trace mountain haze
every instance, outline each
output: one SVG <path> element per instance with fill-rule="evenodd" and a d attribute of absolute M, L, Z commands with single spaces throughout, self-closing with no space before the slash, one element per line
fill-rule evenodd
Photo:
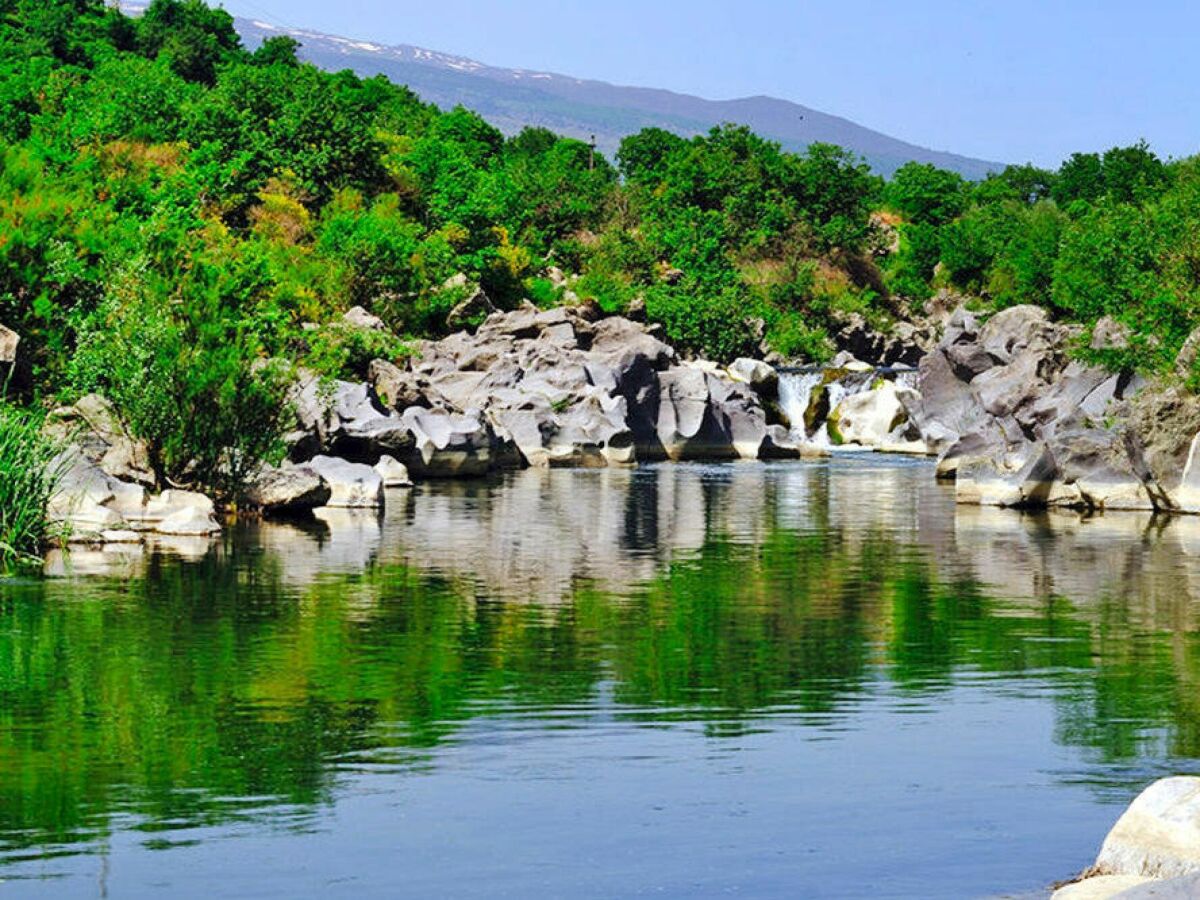
<path fill-rule="evenodd" d="M 909 160 L 932 163 L 975 180 L 1004 167 L 1000 164 L 921 147 L 887 136 L 850 121 L 788 101 L 764 96 L 718 101 L 658 89 L 622 86 L 551 73 L 494 67 L 472 60 L 408 45 L 386 45 L 240 18 L 235 23 L 246 44 L 252 48 L 268 37 L 285 34 L 302 42 L 300 57 L 330 71 L 349 68 L 362 76 L 381 74 L 408 86 L 424 99 L 447 109 L 460 104 L 473 110 L 509 135 L 526 126 L 543 126 L 561 134 L 586 140 L 594 135 L 601 151 L 613 157 L 622 138 L 652 125 L 687 136 L 705 133 L 716 125 L 730 122 L 744 125 L 791 150 L 801 150 L 816 141 L 838 144 L 865 157 L 878 172 L 888 175 Z"/>

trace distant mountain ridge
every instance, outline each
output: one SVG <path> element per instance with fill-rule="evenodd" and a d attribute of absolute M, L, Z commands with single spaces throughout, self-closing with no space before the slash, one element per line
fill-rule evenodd
<path fill-rule="evenodd" d="M 832 115 L 784 100 L 763 96 L 717 101 L 660 89 L 622 86 L 545 72 L 495 67 L 470 59 L 408 45 L 388 45 L 237 17 L 236 26 L 247 46 L 253 48 L 269 37 L 284 34 L 301 41 L 300 57 L 328 70 L 350 69 L 362 76 L 384 74 L 395 82 L 405 84 L 425 100 L 445 109 L 459 105 L 472 109 L 508 135 L 528 126 L 542 126 L 564 135 L 587 140 L 594 135 L 601 151 L 613 158 L 622 138 L 649 126 L 660 127 L 689 137 L 724 123 L 741 124 L 793 151 L 801 151 L 811 142 L 835 143 L 861 155 L 881 174 L 888 175 L 909 160 L 932 163 L 976 180 L 1003 168 L 1002 164 L 917 146 Z M 125 4 L 130 12 L 142 4 Z"/>

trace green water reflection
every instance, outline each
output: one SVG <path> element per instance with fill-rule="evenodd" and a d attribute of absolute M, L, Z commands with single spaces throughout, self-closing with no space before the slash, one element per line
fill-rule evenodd
<path fill-rule="evenodd" d="M 302 809 L 332 801 L 340 771 L 373 765 L 423 767 L 467 724 L 497 714 L 547 715 L 545 727 L 569 727 L 571 709 L 588 709 L 604 691 L 622 716 L 653 723 L 701 721 L 714 737 L 773 727 L 821 728 L 854 714 L 856 701 L 886 684 L 929 706 L 956 683 L 981 680 L 1016 693 L 1043 693 L 1054 706 L 1057 742 L 1086 749 L 1096 784 L 1134 784 L 1169 760 L 1200 758 L 1200 657 L 1196 640 L 1200 522 L 1155 522 L 1135 516 L 1088 521 L 957 510 L 923 467 L 837 463 L 800 467 L 664 467 L 631 473 L 526 473 L 491 484 L 433 486 L 395 497 L 387 518 L 333 516 L 305 528 L 267 524 L 240 529 L 217 542 L 120 555 L 76 554 L 70 565 L 107 574 L 6 584 L 0 590 L 0 845 L 9 861 L 128 827 L 151 830 L 233 821 L 261 808 Z"/>

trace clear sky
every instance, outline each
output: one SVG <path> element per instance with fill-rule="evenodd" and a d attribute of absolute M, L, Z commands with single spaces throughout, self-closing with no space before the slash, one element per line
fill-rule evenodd
<path fill-rule="evenodd" d="M 1200 3 L 1195 0 L 713 0 L 658 2 L 647 0 L 223 0 L 232 14 L 386 43 L 410 43 L 498 65 L 551 71 L 625 84 L 667 88 L 717 99 L 766 94 L 795 101 L 922 145 L 994 160 L 1055 164 L 1074 150 L 1101 150 L 1145 137 L 1161 155 L 1185 156 L 1200 151 Z"/>

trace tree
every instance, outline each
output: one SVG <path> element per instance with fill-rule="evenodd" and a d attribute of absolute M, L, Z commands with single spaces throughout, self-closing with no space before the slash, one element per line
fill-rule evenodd
<path fill-rule="evenodd" d="M 960 175 L 928 164 L 909 162 L 897 171 L 885 188 L 884 199 L 888 205 L 914 223 L 938 226 L 946 224 L 962 212 L 966 203 L 966 183 Z"/>
<path fill-rule="evenodd" d="M 201 0 L 153 0 L 138 22 L 138 36 L 142 52 L 151 57 L 165 55 L 177 73 L 188 80 L 211 85 L 215 82 L 217 69 L 220 64 L 236 56 L 241 49 L 241 43 L 232 16 L 223 10 L 211 8 Z"/>
<path fill-rule="evenodd" d="M 289 67 L 295 67 L 300 64 L 296 54 L 301 46 L 300 42 L 289 36 L 281 35 L 266 38 L 253 54 L 254 65 L 263 66 L 281 65 Z"/>

